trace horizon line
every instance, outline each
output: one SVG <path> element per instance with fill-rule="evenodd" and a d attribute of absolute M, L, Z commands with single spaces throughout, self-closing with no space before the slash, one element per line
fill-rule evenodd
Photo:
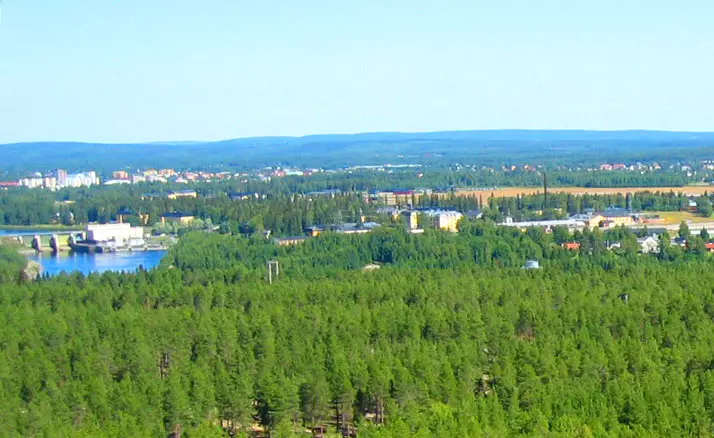
<path fill-rule="evenodd" d="M 337 133 L 319 133 L 299 135 L 264 135 L 242 136 L 211 140 L 163 140 L 141 141 L 102 141 L 80 140 L 39 140 L 8 142 L 0 143 L 0 146 L 47 143 L 114 145 L 191 145 L 217 143 L 242 140 L 296 139 L 302 139 L 317 137 L 341 136 L 345 137 L 367 135 L 397 135 L 442 134 L 504 132 L 531 132 L 556 133 L 560 132 L 599 133 L 634 133 L 638 132 L 647 133 L 695 134 L 702 135 L 714 134 L 714 131 L 698 131 L 663 129 L 641 129 L 637 128 L 623 129 L 541 129 L 519 128 L 502 128 L 498 129 L 454 129 L 427 131 L 372 131 Z"/>

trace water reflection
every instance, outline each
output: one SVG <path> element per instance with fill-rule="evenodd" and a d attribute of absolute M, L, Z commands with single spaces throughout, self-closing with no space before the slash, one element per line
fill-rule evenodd
<path fill-rule="evenodd" d="M 87 274 L 94 272 L 99 273 L 107 271 L 126 272 L 133 272 L 140 266 L 147 270 L 156 267 L 167 251 L 139 251 L 135 252 L 105 253 L 97 254 L 67 253 L 51 254 L 50 252 L 28 257 L 42 265 L 44 274 L 56 275 L 63 271 L 69 273 L 77 271 Z"/>

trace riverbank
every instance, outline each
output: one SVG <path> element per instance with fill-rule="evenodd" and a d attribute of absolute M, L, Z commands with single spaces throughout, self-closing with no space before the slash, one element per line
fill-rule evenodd
<path fill-rule="evenodd" d="M 71 231 L 83 231 L 85 226 L 78 225 L 72 226 L 68 226 L 56 224 L 41 224 L 39 225 L 1 225 L 0 229 L 10 231 L 41 231 L 45 232 L 50 231 L 58 231 L 62 232 Z"/>

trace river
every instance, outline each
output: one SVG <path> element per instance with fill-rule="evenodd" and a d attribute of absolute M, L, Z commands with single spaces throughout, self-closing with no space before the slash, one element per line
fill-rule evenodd
<path fill-rule="evenodd" d="M 63 271 L 68 273 L 78 271 L 84 274 L 99 273 L 107 271 L 126 272 L 134 272 L 140 266 L 147 270 L 156 267 L 164 256 L 167 251 L 136 251 L 130 252 L 90 254 L 72 253 L 60 253 L 56 255 L 45 253 L 28 257 L 28 258 L 41 264 L 44 273 L 56 275 Z"/>
<path fill-rule="evenodd" d="M 32 230 L 24 229 L 20 229 L 16 230 L 10 229 L 0 229 L 0 236 L 11 235 L 26 235 L 33 236 L 36 234 L 49 234 L 60 231 L 61 232 L 66 232 L 70 230 L 63 230 L 41 229 Z M 80 230 L 76 232 L 82 232 Z"/>

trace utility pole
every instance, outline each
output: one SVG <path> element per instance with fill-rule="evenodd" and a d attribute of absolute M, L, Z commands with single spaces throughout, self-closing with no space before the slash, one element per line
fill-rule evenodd
<path fill-rule="evenodd" d="M 275 260 L 272 260 L 267 262 L 268 277 L 269 285 L 270 283 L 272 286 L 273 281 L 273 274 L 277 280 L 279 273 L 279 262 Z"/>
<path fill-rule="evenodd" d="M 544 170 L 543 176 L 544 194 L 544 204 L 543 208 L 544 210 L 547 209 L 548 194 L 547 191 L 547 174 Z"/>

